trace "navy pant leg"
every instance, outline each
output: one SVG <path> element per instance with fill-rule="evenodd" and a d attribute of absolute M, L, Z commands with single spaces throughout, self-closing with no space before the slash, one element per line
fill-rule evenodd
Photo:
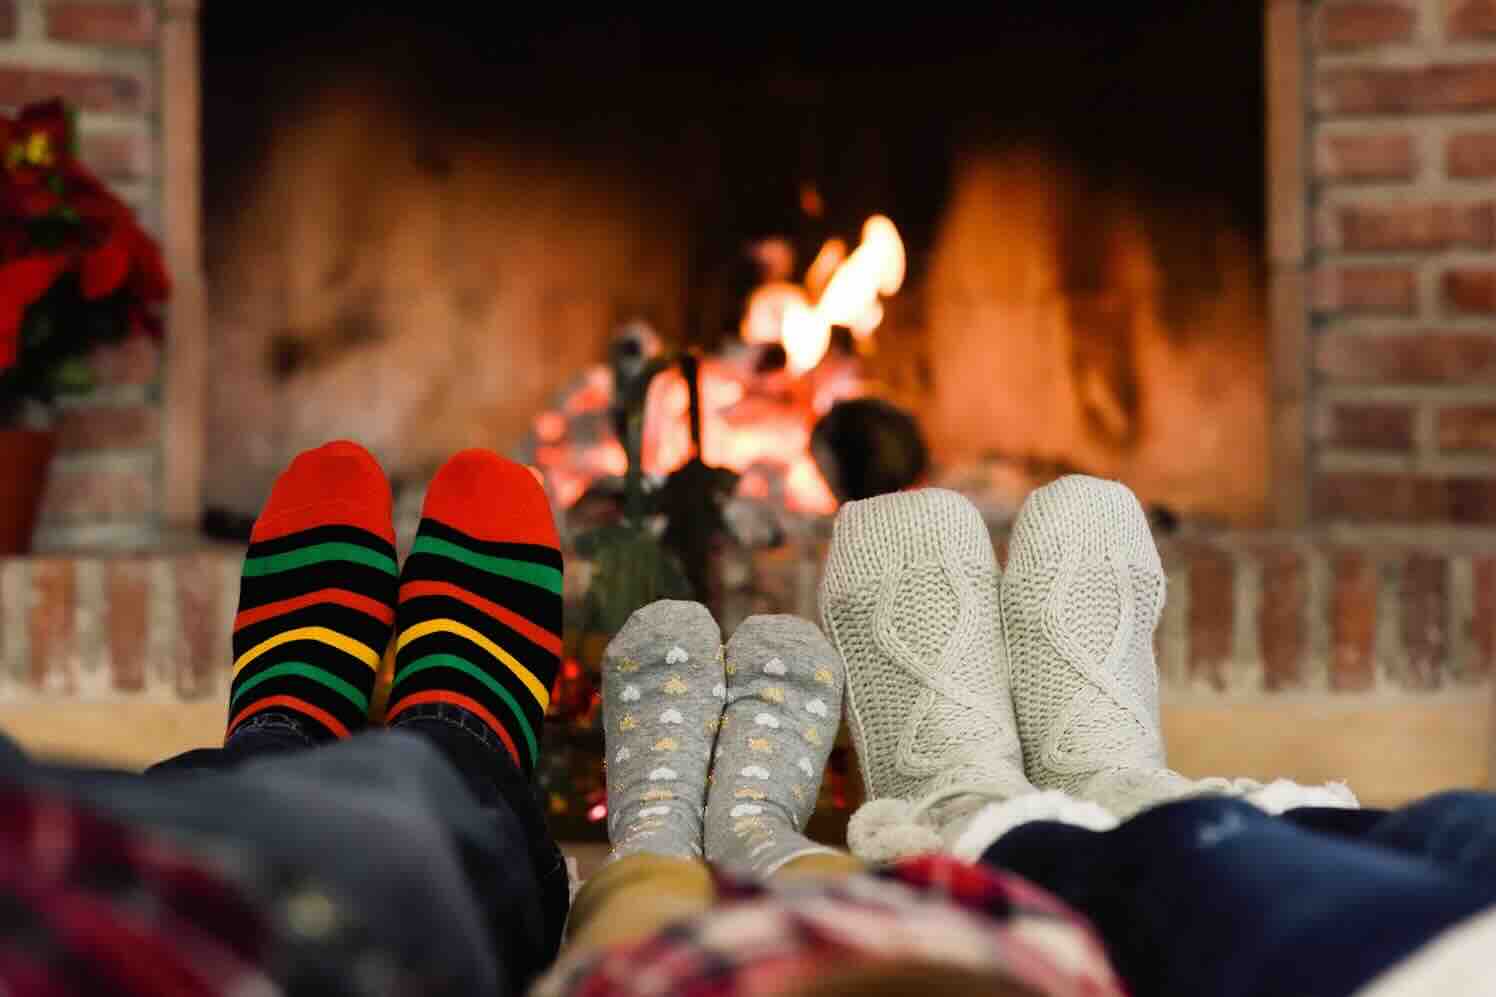
<path fill-rule="evenodd" d="M 1111 831 L 1097 833 L 1045 822 L 1024 824 L 991 846 L 983 860 L 1015 872 L 1050 890 L 1094 920 L 1118 969 L 1134 993 L 1230 997 L 1271 997 L 1285 994 L 1348 995 L 1443 930 L 1496 901 L 1496 889 L 1449 872 L 1425 858 L 1297 827 L 1235 799 L 1199 798 L 1167 804 L 1142 813 Z"/>

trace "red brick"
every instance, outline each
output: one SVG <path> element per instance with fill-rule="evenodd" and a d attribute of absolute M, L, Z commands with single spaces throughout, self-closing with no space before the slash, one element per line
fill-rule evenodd
<path fill-rule="evenodd" d="M 1439 448 L 1446 450 L 1496 451 L 1496 405 L 1448 406 L 1437 413 L 1437 432 Z"/>
<path fill-rule="evenodd" d="M 144 466 L 68 468 L 54 465 L 44 494 L 41 519 L 44 524 L 54 526 L 133 523 L 147 521 L 155 510 L 155 475 Z"/>
<path fill-rule="evenodd" d="M 108 638 L 113 688 L 122 691 L 138 691 L 144 688 L 149 634 L 151 576 L 150 563 L 139 559 L 122 559 L 108 563 L 106 571 Z"/>
<path fill-rule="evenodd" d="M 77 600 L 74 561 L 67 558 L 39 558 L 31 560 L 29 567 L 32 596 L 29 616 L 30 664 L 29 681 L 35 687 L 74 689 L 76 685 L 74 673 L 77 646 L 76 617 Z"/>
<path fill-rule="evenodd" d="M 178 695 L 186 699 L 202 698 L 215 692 L 226 667 L 224 648 L 226 641 L 224 630 L 221 560 L 215 555 L 203 553 L 178 557 L 173 564 L 178 616 L 176 687 Z"/>
<path fill-rule="evenodd" d="M 143 134 L 129 131 L 112 131 L 84 134 L 80 139 L 80 157 L 99 176 L 114 179 L 136 179 L 149 174 L 151 170 L 150 146 Z"/>
<path fill-rule="evenodd" d="M 1477 556 L 1473 563 L 1474 591 L 1474 613 L 1472 622 L 1475 656 L 1470 666 L 1468 678 L 1488 677 L 1496 673 L 1496 556 Z"/>
<path fill-rule="evenodd" d="M 147 110 L 148 96 L 146 84 L 142 78 L 114 73 L 33 68 L 14 66 L 0 66 L 0 105 L 18 106 L 59 96 L 84 110 L 126 113 L 143 113 Z"/>
<path fill-rule="evenodd" d="M 1305 612 L 1308 596 L 1307 568 L 1302 554 L 1290 548 L 1274 548 L 1258 552 L 1262 573 L 1262 597 L 1258 621 L 1259 643 L 1265 670 L 1265 685 L 1270 692 L 1299 687 L 1303 681 L 1303 668 L 1307 639 Z"/>
<path fill-rule="evenodd" d="M 154 341 L 144 336 L 132 336 L 117 344 L 102 346 L 96 350 L 90 358 L 90 365 L 98 382 L 103 385 L 145 385 L 155 381 L 160 371 L 160 346 Z"/>
<path fill-rule="evenodd" d="M 1331 626 L 1332 634 L 1332 652 L 1330 666 L 1330 688 L 1335 691 L 1367 691 L 1375 685 L 1374 645 L 1377 614 L 1377 583 L 1376 566 L 1366 554 L 1359 552 L 1342 552 L 1332 558 Z"/>
<path fill-rule="evenodd" d="M 156 21 L 154 5 L 146 3 L 64 2 L 53 0 L 47 8 L 47 34 L 54 40 L 90 45 L 111 46 L 143 46 L 153 44 L 156 36 Z"/>
<path fill-rule="evenodd" d="M 1326 114 L 1404 114 L 1413 112 L 1476 111 L 1496 108 L 1496 61 L 1417 66 L 1330 67 L 1319 74 L 1316 91 L 1316 108 Z"/>
<path fill-rule="evenodd" d="M 14 38 L 16 33 L 17 21 L 15 0 L 0 0 L 0 38 Z"/>
<path fill-rule="evenodd" d="M 1394 664 L 1395 674 L 1406 687 L 1423 690 L 1437 688 L 1442 680 L 1448 644 L 1447 599 L 1448 566 L 1445 557 L 1414 553 L 1403 564 L 1400 598 L 1403 651 Z"/>
<path fill-rule="evenodd" d="M 1413 409 L 1408 405 L 1372 403 L 1336 403 L 1329 408 L 1321 435 L 1323 442 L 1330 446 L 1357 449 L 1393 451 L 1407 451 L 1413 446 Z"/>
<path fill-rule="evenodd" d="M 1383 181 L 1412 179 L 1418 170 L 1417 157 L 1412 137 L 1405 133 L 1392 134 L 1332 134 L 1323 136 L 1319 142 L 1318 170 L 1325 178 L 1348 181 Z"/>
<path fill-rule="evenodd" d="M 1327 249 L 1341 248 L 1361 252 L 1422 250 L 1435 250 L 1462 247 L 1485 248 L 1496 242 L 1496 204 L 1486 201 L 1469 203 L 1446 202 L 1414 203 L 1410 202 L 1346 204 L 1333 208 Z"/>
<path fill-rule="evenodd" d="M 1445 35 L 1452 40 L 1466 40 L 1496 37 L 1496 0 L 1450 0 L 1446 5 L 1446 16 Z"/>
<path fill-rule="evenodd" d="M 1319 42 L 1326 47 L 1334 49 L 1359 48 L 1409 40 L 1412 36 L 1416 21 L 1415 12 L 1403 4 L 1386 2 L 1345 2 L 1320 7 L 1317 26 Z"/>
<path fill-rule="evenodd" d="M 1451 178 L 1480 178 L 1496 176 L 1496 132 L 1464 132 L 1452 136 L 1446 141 L 1445 152 L 1446 172 Z"/>
<path fill-rule="evenodd" d="M 1432 332 L 1386 335 L 1369 335 L 1331 332 L 1316 337 L 1315 369 L 1332 381 L 1353 383 L 1434 384 L 1496 384 L 1496 336 L 1480 333 L 1448 333 Z"/>
<path fill-rule="evenodd" d="M 1331 472 L 1317 475 L 1313 489 L 1315 514 L 1318 518 L 1369 523 L 1427 523 L 1441 520 L 1444 508 L 1444 494 L 1440 480 L 1412 474 L 1360 472 Z"/>
<path fill-rule="evenodd" d="M 1414 525 L 1444 523 L 1455 525 L 1485 526 L 1496 525 L 1496 479 L 1473 477 L 1441 478 L 1413 473 L 1331 472 L 1317 475 L 1314 486 L 1315 514 L 1322 519 L 1354 522 Z"/>
<path fill-rule="evenodd" d="M 58 445 L 61 450 L 80 452 L 110 449 L 141 449 L 153 446 L 160 440 L 160 408 L 152 404 L 100 405 L 71 406 L 61 411 L 58 426 Z"/>
<path fill-rule="evenodd" d="M 1192 679 L 1202 679 L 1217 690 L 1226 688 L 1226 670 L 1233 648 L 1235 597 L 1235 576 L 1233 559 L 1227 552 L 1204 544 L 1182 544 L 1179 551 L 1187 557 L 1189 568 L 1189 668 Z"/>
<path fill-rule="evenodd" d="M 1356 267 L 1352 268 L 1323 268 L 1315 272 L 1314 285 L 1315 309 L 1324 312 L 1387 314 L 1412 314 L 1417 308 L 1416 275 L 1412 269 L 1398 267 Z"/>
<path fill-rule="evenodd" d="M 1484 268 L 1462 268 L 1448 270 L 1443 274 L 1441 285 L 1443 300 L 1446 306 L 1455 311 L 1465 313 L 1496 314 L 1496 269 Z"/>

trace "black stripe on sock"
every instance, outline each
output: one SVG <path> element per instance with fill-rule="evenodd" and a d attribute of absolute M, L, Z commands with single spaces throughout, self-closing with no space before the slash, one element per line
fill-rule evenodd
<path fill-rule="evenodd" d="M 390 624 L 372 617 L 362 611 L 336 604 L 317 604 L 287 613 L 282 613 L 234 631 L 232 641 L 235 658 L 266 640 L 288 631 L 305 627 L 325 627 L 368 646 L 381 656 L 388 645 L 391 628 Z"/>
<path fill-rule="evenodd" d="M 539 736 L 539 724 L 544 720 L 544 711 L 528 686 L 503 663 L 492 658 L 487 651 L 458 635 L 444 632 L 436 632 L 414 640 L 401 649 L 397 662 L 392 697 L 404 697 L 411 689 L 450 688 L 451 677 L 459 674 L 455 670 L 442 668 L 425 670 L 402 680 L 407 665 L 429 655 L 451 655 L 474 664 L 498 682 L 522 707 L 535 728 L 535 734 Z M 480 685 L 481 695 L 474 695 L 480 702 L 494 703 L 495 693 Z M 549 691 L 554 681 L 554 667 L 551 676 L 537 675 L 533 676 Z M 508 710 L 501 704 L 494 704 L 495 716 L 503 716 L 497 710 Z"/>
<path fill-rule="evenodd" d="M 326 588 L 339 588 L 355 592 L 392 606 L 398 590 L 398 578 L 374 568 L 348 561 L 326 561 L 296 569 L 269 575 L 241 577 L 239 610 L 252 609 Z"/>
<path fill-rule="evenodd" d="M 418 621 L 448 618 L 470 626 L 500 646 L 523 664 L 548 688 L 557 667 L 557 655 L 535 644 L 522 635 L 487 613 L 448 596 L 430 596 L 407 600 L 401 608 L 402 618 Z"/>
<path fill-rule="evenodd" d="M 529 561 L 562 570 L 563 566 L 562 554 L 558 548 L 553 546 L 522 543 L 487 541 L 476 538 L 438 520 L 427 518 L 421 520 L 417 536 L 425 535 L 458 544 L 475 553 L 490 556 Z"/>
<path fill-rule="evenodd" d="M 394 546 L 378 535 L 358 527 L 340 524 L 330 524 L 315 527 L 274 538 L 253 542 L 248 549 L 246 557 L 254 558 L 286 553 L 317 544 L 338 542 L 357 544 L 395 559 L 397 553 Z"/>
<path fill-rule="evenodd" d="M 503 606 L 558 637 L 562 635 L 562 621 L 563 604 L 560 595 L 527 583 L 499 576 L 438 555 L 415 553 L 406 559 L 402 582 L 429 580 L 450 583 Z M 407 626 L 407 617 L 402 608 L 400 618 L 402 628 Z"/>

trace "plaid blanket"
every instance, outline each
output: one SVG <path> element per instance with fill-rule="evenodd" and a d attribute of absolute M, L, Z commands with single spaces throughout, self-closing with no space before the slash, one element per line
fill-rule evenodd
<path fill-rule="evenodd" d="M 907 860 L 872 875 L 789 886 L 760 885 L 717 874 L 719 903 L 709 912 L 675 924 L 643 941 L 566 956 L 538 987 L 533 997 L 734 997 L 778 993 L 832 969 L 904 958 L 1002 974 L 1048 997 L 1120 997 L 1123 992 L 1090 925 L 1053 897 L 1019 877 L 944 857 L 930 856 Z"/>

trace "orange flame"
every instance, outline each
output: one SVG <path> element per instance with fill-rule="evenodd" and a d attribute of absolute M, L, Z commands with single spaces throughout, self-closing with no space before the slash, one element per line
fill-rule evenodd
<path fill-rule="evenodd" d="M 848 256 L 845 243 L 835 237 L 824 244 L 806 273 L 804 289 L 783 280 L 764 284 L 751 295 L 739 330 L 743 340 L 752 343 L 780 342 L 786 351 L 790 372 L 798 377 L 817 367 L 829 347 L 832 326 L 848 326 L 857 339 L 866 339 L 876 330 L 885 315 L 879 298 L 893 295 L 902 287 L 906 269 L 906 253 L 895 224 L 884 215 L 873 215 L 864 224 L 859 245 Z M 809 303 L 812 296 L 818 298 L 813 306 Z"/>

